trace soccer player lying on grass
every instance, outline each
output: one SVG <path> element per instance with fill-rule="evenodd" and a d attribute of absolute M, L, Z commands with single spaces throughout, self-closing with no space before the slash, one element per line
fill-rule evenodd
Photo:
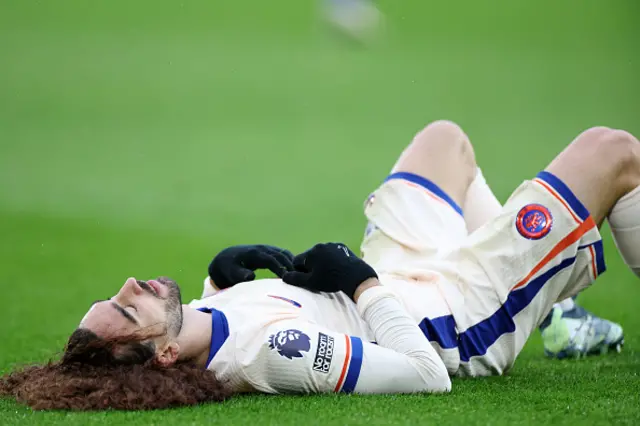
<path fill-rule="evenodd" d="M 502 214 L 502 206 L 487 184 L 481 171 L 476 165 L 472 146 L 466 134 L 454 123 L 441 121 L 432 124 L 419 134 L 398 161 L 387 180 L 404 180 L 392 196 L 385 195 L 383 207 L 371 207 L 376 197 L 375 193 L 368 199 L 365 207 L 369 221 L 362 249 L 365 259 L 378 270 L 410 276 L 411 267 L 405 264 L 413 256 L 422 256 L 417 265 L 426 264 L 430 270 L 436 254 L 455 249 L 468 235 L 486 223 Z M 575 303 L 574 296 L 555 304 L 540 326 L 546 356 L 560 358 L 577 358 L 591 354 L 602 354 L 611 350 L 620 351 L 623 343 L 623 331 L 620 325 L 593 315 Z M 209 276 L 205 280 L 202 298 L 213 295 L 219 288 L 226 289 L 238 283 L 253 280 L 255 276 L 252 271 L 261 268 L 271 269 L 275 274 L 289 262 L 281 256 L 294 257 L 288 251 L 272 247 L 260 245 L 229 247 L 215 257 L 209 268 Z M 457 187 L 460 194 L 458 203 L 448 196 L 441 188 Z M 406 189 L 406 185 L 423 186 L 421 191 Z M 601 252 L 591 247 L 592 257 Z M 623 229 L 616 229 L 615 236 L 624 233 Z M 451 208 L 442 208 L 442 202 L 449 204 Z M 247 262 L 248 268 L 240 266 L 241 261 Z"/>
<path fill-rule="evenodd" d="M 469 235 L 460 211 L 477 171 L 469 141 L 456 125 L 440 121 L 425 128 L 402 156 L 390 178 L 369 199 L 365 211 L 372 226 L 363 244 L 364 261 L 339 244 L 322 244 L 295 258 L 292 266 L 281 256 L 280 278 L 241 283 L 207 298 L 181 306 L 179 288 L 169 279 L 138 281 L 131 277 L 113 298 L 94 304 L 71 337 L 61 361 L 17 371 L 1 379 L 0 392 L 36 408 L 98 409 L 103 408 L 137 409 L 173 406 L 220 400 L 235 392 L 297 393 L 338 391 L 368 393 L 442 392 L 450 390 L 449 376 L 482 376 L 502 374 L 511 367 L 527 339 L 550 312 L 555 302 L 577 294 L 605 270 L 599 227 L 607 217 L 624 260 L 637 274 L 640 264 L 640 142 L 627 132 L 596 127 L 579 135 L 538 177 L 521 185 L 497 215 Z"/>

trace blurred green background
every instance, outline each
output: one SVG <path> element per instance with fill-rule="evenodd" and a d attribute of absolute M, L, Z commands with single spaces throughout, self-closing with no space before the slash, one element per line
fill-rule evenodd
<path fill-rule="evenodd" d="M 0 373 L 18 363 L 41 361 L 57 353 L 92 301 L 113 294 L 127 276 L 148 277 L 165 274 L 180 281 L 186 301 L 199 296 L 208 261 L 220 249 L 229 244 L 265 242 L 300 251 L 319 241 L 341 240 L 357 248 L 365 224 L 361 210 L 365 197 L 378 185 L 415 132 L 432 120 L 444 118 L 456 121 L 469 133 L 485 175 L 501 201 L 523 180 L 541 170 L 577 133 L 595 124 L 619 127 L 640 135 L 640 2 L 635 0 L 506 2 L 407 0 L 378 2 L 387 19 L 385 36 L 369 47 L 352 43 L 331 32 L 319 19 L 317 1 L 78 1 L 0 0 L 0 256 L 2 260 L 0 327 Z M 587 395 L 574 417 L 557 417 L 565 402 L 554 395 L 556 407 L 544 412 L 516 397 L 502 420 L 536 419 L 572 422 L 593 409 L 592 401 L 605 385 L 614 404 L 628 404 L 622 419 L 638 420 L 638 416 L 640 323 L 637 313 L 640 285 L 624 268 L 606 231 L 609 273 L 581 298 L 585 306 L 626 326 L 627 348 L 620 358 L 586 361 L 587 369 L 599 369 L 604 361 L 614 372 L 590 388 L 591 374 L 581 375 Z M 537 335 L 526 348 L 514 371 L 525 377 L 549 373 L 550 380 L 570 367 L 579 375 L 581 368 L 543 360 Z M 8 402 L 0 402 L 0 423 L 29 419 L 46 420 Z M 461 381 L 450 399 L 430 399 L 433 411 L 469 397 L 477 386 Z M 241 410 L 268 410 L 269 399 L 240 403 Z M 476 410 L 469 418 L 456 417 L 456 422 L 487 422 Z M 228 417 L 222 408 L 210 408 L 208 416 Z M 366 421 L 365 417 L 336 417 L 338 422 Z M 318 399 L 321 409 L 341 401 Z M 66 417 L 45 417 L 49 421 L 69 422 Z M 288 403 L 288 410 L 313 410 Z M 621 380 L 636 387 L 618 389 Z"/>

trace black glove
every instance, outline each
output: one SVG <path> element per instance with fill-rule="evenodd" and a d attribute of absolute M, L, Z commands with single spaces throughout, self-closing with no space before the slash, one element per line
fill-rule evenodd
<path fill-rule="evenodd" d="M 293 262 L 294 256 L 290 251 L 273 246 L 263 245 L 238 245 L 225 249 L 215 256 L 209 265 L 208 270 L 209 277 L 213 280 L 214 284 L 220 289 L 224 289 L 232 286 L 240 282 L 251 281 L 255 279 L 255 275 L 254 271 L 258 269 L 268 269 L 281 278 L 285 272 L 293 270 Z"/>
<path fill-rule="evenodd" d="M 352 299 L 357 288 L 360 284 L 370 278 L 377 278 L 377 274 L 372 267 L 354 254 L 346 245 L 339 243 L 329 243 L 325 244 L 319 244 L 294 258 L 295 271 L 286 273 L 282 276 L 283 282 L 315 292 L 335 292 L 342 291 Z"/>

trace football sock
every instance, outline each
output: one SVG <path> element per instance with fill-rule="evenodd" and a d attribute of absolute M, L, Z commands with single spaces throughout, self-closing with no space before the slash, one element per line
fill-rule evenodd
<path fill-rule="evenodd" d="M 487 183 L 480 168 L 478 168 L 476 176 L 467 191 L 463 206 L 464 218 L 468 232 L 471 233 L 490 220 L 498 216 L 501 212 L 502 206 Z"/>
<path fill-rule="evenodd" d="M 565 312 L 569 311 L 575 308 L 575 302 L 573 298 L 568 298 L 564 300 L 555 304 L 554 307 L 558 307 L 562 309 Z"/>
<path fill-rule="evenodd" d="M 640 276 L 640 185 L 624 196 L 620 198 L 614 206 L 608 218 L 611 230 L 617 247 L 626 264 L 631 268 L 636 275 Z"/>
<path fill-rule="evenodd" d="M 560 302 L 555 303 L 552 310 L 548 314 L 540 325 L 541 330 L 545 328 L 550 325 L 552 320 L 554 309 L 558 308 L 562 310 L 563 312 L 567 312 L 573 310 L 576 306 L 576 301 L 575 303 L 576 296 L 572 296 Z"/>

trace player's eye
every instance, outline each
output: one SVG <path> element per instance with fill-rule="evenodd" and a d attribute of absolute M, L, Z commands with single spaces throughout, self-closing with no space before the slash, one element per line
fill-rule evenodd
<path fill-rule="evenodd" d="M 137 308 L 133 305 L 130 305 L 126 306 L 127 309 L 130 308 L 135 312 L 137 313 Z"/>

